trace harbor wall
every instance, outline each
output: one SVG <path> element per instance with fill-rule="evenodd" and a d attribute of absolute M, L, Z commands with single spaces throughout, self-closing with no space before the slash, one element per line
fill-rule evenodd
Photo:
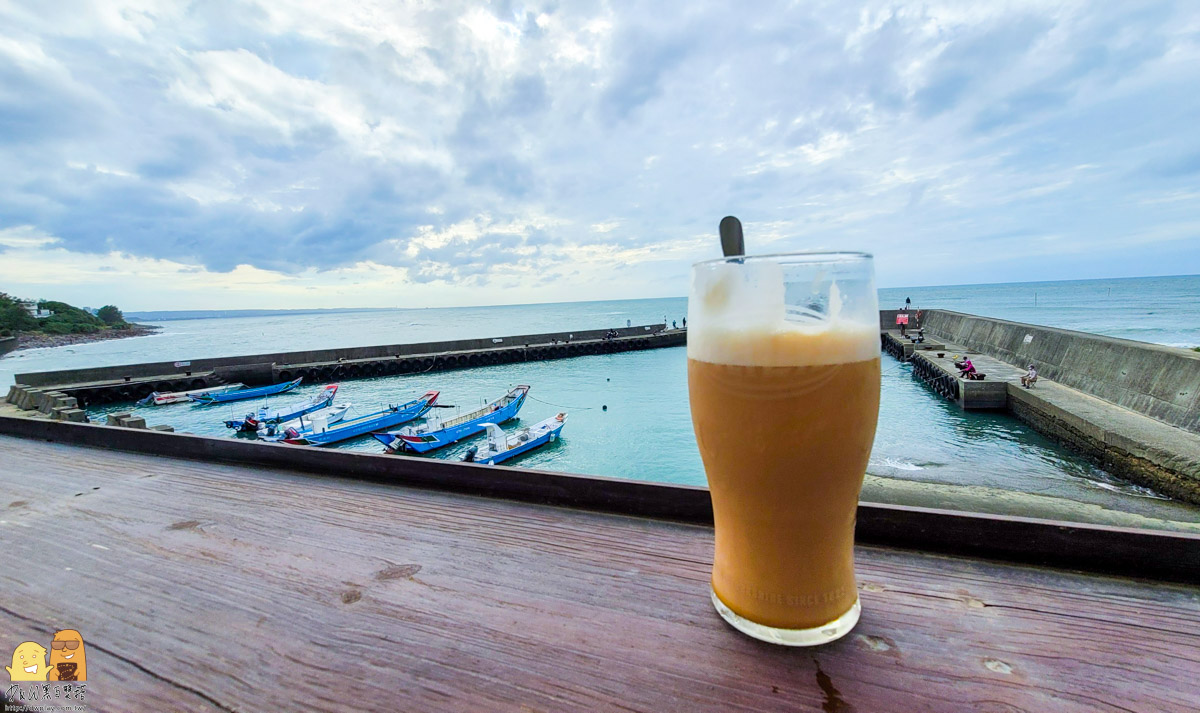
<path fill-rule="evenodd" d="M 686 343 L 686 330 L 667 329 L 661 324 L 614 329 L 615 338 L 605 338 L 609 330 L 593 330 L 405 344 L 276 353 L 18 374 L 14 382 L 30 392 L 55 391 L 76 399 L 80 406 L 135 400 L 154 392 L 181 391 L 238 382 L 253 386 L 276 383 L 302 377 L 308 384 L 502 364 L 681 346 Z"/>
<path fill-rule="evenodd" d="M 280 364 L 292 365 L 334 363 L 450 352 L 463 352 L 546 344 L 602 339 L 607 330 L 582 330 L 574 332 L 562 332 L 416 343 L 340 348 L 194 359 L 182 359 L 172 362 L 158 362 L 102 367 L 16 374 L 15 382 L 29 386 L 68 385 L 142 378 L 177 374 L 190 375 L 237 367 L 250 371 L 263 365 Z M 665 325 L 656 324 L 615 329 L 620 337 L 643 336 L 663 332 Z M 272 377 L 268 369 L 258 380 L 251 373 L 249 381 L 259 381 Z"/>
<path fill-rule="evenodd" d="M 928 310 L 923 313 L 924 325 L 928 334 L 1022 368 L 1031 363 L 1035 364 L 1040 375 L 1069 387 L 1171 425 L 1200 434 L 1200 354 L 1186 350 L 1074 331 L 1019 323 L 943 310 Z"/>
<path fill-rule="evenodd" d="M 1115 475 L 1176 499 L 1200 505 L 1200 448 L 1195 435 L 1163 425 L 1160 429 L 1132 427 L 1126 420 L 1105 418 L 1116 410 L 1105 411 L 1074 410 L 1040 397 L 1036 390 L 1028 390 L 1008 384 L 1008 412 L 1044 435 L 1061 444 Z"/>
<path fill-rule="evenodd" d="M 880 310 L 880 327 L 882 331 L 897 329 L 896 317 L 900 314 L 909 314 L 909 322 L 908 327 L 915 330 L 919 327 L 917 310 Z M 922 310 L 920 314 L 923 320 L 927 311 Z"/>

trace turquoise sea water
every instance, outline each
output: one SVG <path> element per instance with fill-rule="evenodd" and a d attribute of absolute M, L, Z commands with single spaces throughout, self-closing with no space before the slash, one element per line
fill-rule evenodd
<path fill-rule="evenodd" d="M 532 384 L 531 398 L 520 415 L 526 424 L 566 411 L 569 415 L 562 441 L 532 453 L 514 463 L 527 467 L 702 486 L 704 478 L 691 427 L 687 403 L 685 349 L 676 348 L 345 382 L 339 400 L 353 401 L 359 414 L 411 399 L 431 388 L 442 391 L 442 402 L 470 409 L 520 383 Z M 290 350 L 492 336 L 649 323 L 683 319 L 687 301 L 683 298 L 501 307 L 399 310 L 217 318 L 161 321 L 163 332 L 151 337 L 14 353 L 0 361 L 0 383 L 11 383 L 13 372 Z M 880 424 L 868 472 L 884 477 L 937 483 L 978 484 L 1063 497 L 1125 510 L 1151 495 L 1111 477 L 1008 416 L 964 412 L 938 398 L 911 376 L 908 367 L 885 356 Z M 1152 341 L 1189 343 L 1200 322 L 1200 277 L 1074 283 L 1038 283 L 1038 307 L 1021 305 L 1032 292 L 1029 285 L 929 288 L 881 291 L 881 306 L 900 305 L 908 294 L 919 307 L 943 307 L 963 311 L 1111 334 L 1138 328 Z M 247 403 L 204 408 L 185 404 L 137 410 L 150 421 L 208 435 L 229 435 L 221 421 L 240 416 L 253 407 Z M 337 447 L 373 451 L 382 449 L 369 436 Z M 1111 288 L 1116 296 L 1100 314 L 1089 303 Z M 308 394 L 319 386 L 308 385 L 278 400 L 285 403 Z M 457 459 L 468 444 L 461 444 L 433 456 Z M 1126 296 L 1144 295 L 1141 303 Z"/>
<path fill-rule="evenodd" d="M 884 289 L 880 291 L 881 308 L 899 309 L 909 297 L 914 307 L 945 309 L 1020 322 L 1070 329 L 1121 338 L 1187 348 L 1200 346 L 1200 275 L 959 286 Z"/>

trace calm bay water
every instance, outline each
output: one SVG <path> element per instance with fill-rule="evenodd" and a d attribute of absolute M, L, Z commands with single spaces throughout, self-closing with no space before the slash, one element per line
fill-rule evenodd
<path fill-rule="evenodd" d="M 561 441 L 513 462 L 526 467 L 703 486 L 704 478 L 691 427 L 687 401 L 685 349 L 675 348 L 345 382 L 338 399 L 353 402 L 359 414 L 411 399 L 432 388 L 442 391 L 441 402 L 470 409 L 518 384 L 532 384 L 531 398 L 520 415 L 527 425 L 565 410 L 570 415 Z M 151 337 L 14 353 L 0 361 L 0 383 L 8 384 L 16 372 L 279 351 L 507 335 L 640 324 L 683 319 L 687 301 L 680 298 L 477 308 L 417 309 L 161 321 L 162 333 Z M 910 375 L 910 368 L 885 356 L 880 425 L 868 472 L 882 477 L 936 483 L 986 485 L 1025 492 L 1048 494 L 1112 508 L 1138 511 L 1137 501 L 1149 501 L 1151 494 L 1107 475 L 1008 416 L 964 412 L 936 397 Z M 1148 341 L 1169 344 L 1200 344 L 1200 276 L 1006 286 L 919 288 L 880 291 L 883 307 L 899 306 L 907 295 L 921 308 L 937 307 L 1128 337 L 1134 329 Z M 230 436 L 221 421 L 243 415 L 254 407 L 247 403 L 206 408 L 185 404 L 137 410 L 152 424 L 165 423 L 199 434 Z M 369 436 L 337 447 L 378 452 L 381 447 Z M 315 384 L 278 398 L 284 404 L 317 390 Z M 469 444 L 459 444 L 432 457 L 458 458 Z"/>

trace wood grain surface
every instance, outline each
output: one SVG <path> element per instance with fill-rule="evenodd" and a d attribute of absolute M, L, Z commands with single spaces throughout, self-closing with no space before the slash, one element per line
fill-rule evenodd
<path fill-rule="evenodd" d="M 865 615 L 853 634 L 817 650 L 783 649 L 748 639 L 724 625 L 707 600 L 712 531 L 707 527 L 224 464 L 211 464 L 0 437 L 0 655 L 27 639 L 47 643 L 57 627 L 78 629 L 88 650 L 88 710 L 685 711 L 707 710 L 906 711 L 1192 711 L 1200 709 L 1200 588 L 930 555 L 876 547 L 858 548 L 858 576 Z"/>

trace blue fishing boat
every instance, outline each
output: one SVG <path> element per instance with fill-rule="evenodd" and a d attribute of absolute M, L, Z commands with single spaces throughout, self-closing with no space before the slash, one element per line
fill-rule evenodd
<path fill-rule="evenodd" d="M 308 445 L 323 446 L 399 425 L 419 417 L 432 408 L 440 392 L 430 391 L 420 398 L 399 406 L 391 406 L 381 411 L 345 420 L 338 424 L 322 428 L 320 422 L 304 432 L 291 429 L 283 434 L 282 442 L 297 445 Z"/>
<path fill-rule="evenodd" d="M 238 390 L 222 393 L 193 394 L 188 396 L 194 403 L 205 405 L 243 400 L 287 392 L 297 387 L 301 382 L 303 378 L 298 378 L 292 381 L 269 386 Z"/>
<path fill-rule="evenodd" d="M 249 413 L 242 419 L 228 420 L 224 422 L 227 428 L 235 429 L 240 432 L 256 432 L 263 426 L 292 420 L 304 415 L 330 406 L 338 389 L 338 384 L 333 384 L 325 387 L 319 392 L 303 400 L 275 409 L 269 409 L 265 403 L 257 413 Z"/>
<path fill-rule="evenodd" d="M 493 465 L 557 440 L 565 423 L 566 413 L 560 413 L 555 416 L 526 428 L 519 429 L 511 434 L 506 434 L 498 425 L 491 423 L 484 424 L 488 434 L 487 442 L 483 449 L 471 447 L 462 460 L 469 462 L 475 462 Z"/>
<path fill-rule="evenodd" d="M 371 434 L 386 446 L 389 453 L 408 451 L 422 453 L 446 446 L 483 432 L 487 422 L 498 424 L 514 419 L 523 405 L 530 388 L 528 385 L 519 385 L 500 398 L 475 411 L 448 419 L 433 417 L 418 425 L 405 427 L 395 432 Z"/>
<path fill-rule="evenodd" d="M 154 406 L 185 402 L 190 400 L 189 396 L 213 393 L 224 393 L 245 388 L 243 383 L 235 383 L 220 386 L 204 388 L 180 392 L 153 392 L 137 402 L 138 405 L 149 406 Z"/>

